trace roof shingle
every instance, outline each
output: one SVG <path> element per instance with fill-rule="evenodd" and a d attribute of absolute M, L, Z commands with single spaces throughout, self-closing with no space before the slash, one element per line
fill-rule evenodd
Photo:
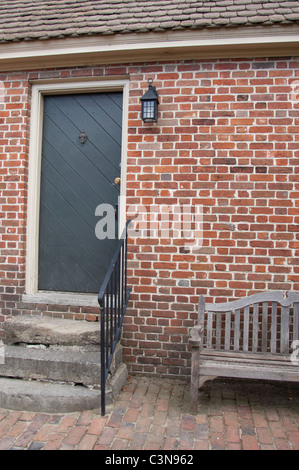
<path fill-rule="evenodd" d="M 0 42 L 71 37 L 87 35 L 123 33 L 134 33 L 186 29 L 194 29 L 243 26 L 299 23 L 299 0 L 234 0 L 211 0 L 207 1 L 189 0 L 45 0 L 0 0 Z"/>

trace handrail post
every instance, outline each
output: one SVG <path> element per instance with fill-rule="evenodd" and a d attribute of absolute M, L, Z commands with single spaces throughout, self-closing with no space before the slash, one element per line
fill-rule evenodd
<path fill-rule="evenodd" d="M 104 416 L 105 414 L 105 368 L 106 370 L 105 363 L 106 363 L 105 358 L 105 314 L 103 302 L 100 306 L 101 326 L 101 415 Z"/>
<path fill-rule="evenodd" d="M 101 415 L 105 416 L 105 393 L 106 381 L 114 352 L 120 337 L 123 320 L 130 294 L 130 289 L 127 288 L 127 229 L 130 222 L 128 220 L 125 229 L 112 258 L 98 296 L 98 302 L 100 307 L 101 323 Z"/>

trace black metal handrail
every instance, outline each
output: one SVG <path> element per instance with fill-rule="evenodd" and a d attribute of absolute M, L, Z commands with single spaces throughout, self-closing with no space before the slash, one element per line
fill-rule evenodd
<path fill-rule="evenodd" d="M 100 306 L 101 316 L 101 412 L 103 417 L 105 414 L 105 390 L 106 382 L 116 346 L 120 338 L 121 330 L 126 309 L 129 300 L 131 289 L 127 285 L 127 231 L 130 220 L 127 223 L 109 266 L 98 296 L 98 302 Z"/>

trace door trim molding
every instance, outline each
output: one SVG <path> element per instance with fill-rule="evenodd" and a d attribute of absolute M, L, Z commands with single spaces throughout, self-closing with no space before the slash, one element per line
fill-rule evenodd
<path fill-rule="evenodd" d="M 128 126 L 129 84 L 129 80 L 117 80 L 77 81 L 59 81 L 48 83 L 32 83 L 32 94 L 30 128 L 29 158 L 28 195 L 26 257 L 26 272 L 25 295 L 32 295 L 38 293 L 38 262 L 40 194 L 41 165 L 42 147 L 43 113 L 43 97 L 47 95 L 101 92 L 106 92 L 121 91 L 123 95 L 122 145 L 121 158 L 121 179 L 122 183 L 121 188 L 119 228 L 121 233 L 125 225 L 126 215 L 126 189 Z"/>

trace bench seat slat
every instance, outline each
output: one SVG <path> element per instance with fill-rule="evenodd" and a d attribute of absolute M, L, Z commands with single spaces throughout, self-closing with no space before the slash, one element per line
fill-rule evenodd
<path fill-rule="evenodd" d="M 254 364 L 252 361 L 247 363 L 241 360 L 238 364 L 236 361 L 220 360 L 216 360 L 214 358 L 211 360 L 206 359 L 203 362 L 199 361 L 199 365 L 202 375 L 207 375 L 223 377 L 233 377 L 257 379 L 278 380 L 285 380 L 295 382 L 299 381 L 298 367 L 294 366 L 286 367 L 285 364 L 278 364 L 260 363 Z"/>
<path fill-rule="evenodd" d="M 269 353 L 265 353 L 239 352 L 237 353 L 233 351 L 216 351 L 212 349 L 205 349 L 201 351 L 200 356 L 206 359 L 209 357 L 221 360 L 229 359 L 230 360 L 236 359 L 238 361 L 248 361 L 258 363 L 261 361 L 270 362 L 268 361 L 274 362 L 285 363 L 287 367 L 293 365 L 290 359 L 290 355 L 286 355 L 280 354 L 273 355 Z"/>

